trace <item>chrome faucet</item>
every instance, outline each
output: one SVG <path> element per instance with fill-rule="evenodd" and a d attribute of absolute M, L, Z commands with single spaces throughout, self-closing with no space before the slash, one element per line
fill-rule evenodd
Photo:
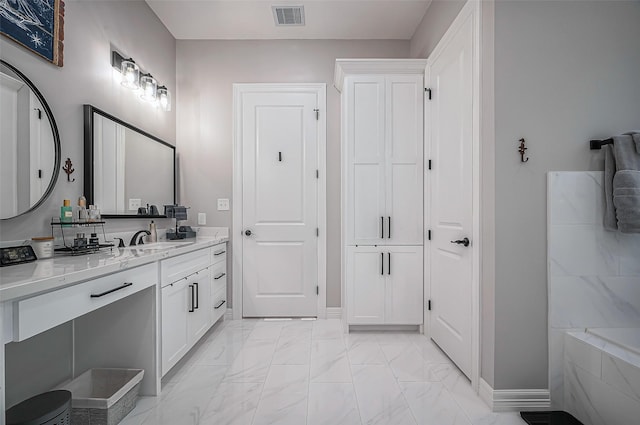
<path fill-rule="evenodd" d="M 142 239 L 142 235 L 138 240 L 139 235 L 146 234 L 146 235 L 150 235 L 151 233 L 147 230 L 141 230 L 137 232 L 136 232 L 132 238 L 130 242 L 130 246 L 135 246 L 136 244 L 140 245 L 144 243 Z"/>

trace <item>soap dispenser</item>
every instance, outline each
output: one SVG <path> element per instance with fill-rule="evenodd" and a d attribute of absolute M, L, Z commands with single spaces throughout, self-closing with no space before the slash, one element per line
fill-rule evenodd
<path fill-rule="evenodd" d="M 149 230 L 150 234 L 148 238 L 149 242 L 152 243 L 157 242 L 157 231 L 155 222 L 152 220 L 149 226 Z"/>

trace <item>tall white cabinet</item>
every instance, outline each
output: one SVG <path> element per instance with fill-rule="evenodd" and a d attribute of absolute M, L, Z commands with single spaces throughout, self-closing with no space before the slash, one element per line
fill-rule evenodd
<path fill-rule="evenodd" d="M 340 60 L 336 61 L 335 85 L 342 94 L 342 143 L 343 165 L 342 175 L 343 305 L 347 325 L 421 325 L 423 321 L 423 246 L 424 242 L 423 211 L 424 140 L 423 135 L 424 73 L 426 66 L 426 60 Z"/>

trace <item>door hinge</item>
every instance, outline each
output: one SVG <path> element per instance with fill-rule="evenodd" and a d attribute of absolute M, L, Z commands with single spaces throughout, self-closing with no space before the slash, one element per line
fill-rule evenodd
<path fill-rule="evenodd" d="M 316 114 L 316 120 L 319 120 L 319 109 L 314 109 L 314 111 Z"/>
<path fill-rule="evenodd" d="M 431 170 L 432 168 L 432 161 L 430 158 L 428 161 L 428 169 Z"/>
<path fill-rule="evenodd" d="M 319 295 L 319 286 L 316 286 L 316 294 Z"/>
<path fill-rule="evenodd" d="M 428 96 L 428 100 L 431 100 L 432 98 L 432 89 L 430 88 L 425 88 L 425 94 L 426 92 Z"/>
<path fill-rule="evenodd" d="M 34 108 L 34 111 L 35 109 L 38 113 L 38 119 L 41 120 L 42 118 L 42 110 L 38 108 Z"/>
<path fill-rule="evenodd" d="M 316 236 L 319 237 L 319 228 L 316 228 Z"/>
<path fill-rule="evenodd" d="M 316 173 L 316 178 L 319 179 L 319 171 L 317 168 Z"/>
<path fill-rule="evenodd" d="M 427 308 L 430 312 L 432 308 L 431 307 L 431 300 L 428 300 L 427 304 Z"/>
<path fill-rule="evenodd" d="M 431 240 L 432 236 L 431 238 L 431 230 L 428 230 L 428 240 Z"/>

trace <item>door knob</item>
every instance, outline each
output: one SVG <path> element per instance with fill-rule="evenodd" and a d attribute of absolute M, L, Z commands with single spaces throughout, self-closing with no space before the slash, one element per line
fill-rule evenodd
<path fill-rule="evenodd" d="M 467 248 L 470 244 L 470 242 L 468 238 L 466 237 L 460 240 L 450 241 L 452 243 L 462 245 Z"/>
<path fill-rule="evenodd" d="M 244 232 L 246 236 L 251 236 L 252 234 L 251 230 L 247 230 Z"/>

